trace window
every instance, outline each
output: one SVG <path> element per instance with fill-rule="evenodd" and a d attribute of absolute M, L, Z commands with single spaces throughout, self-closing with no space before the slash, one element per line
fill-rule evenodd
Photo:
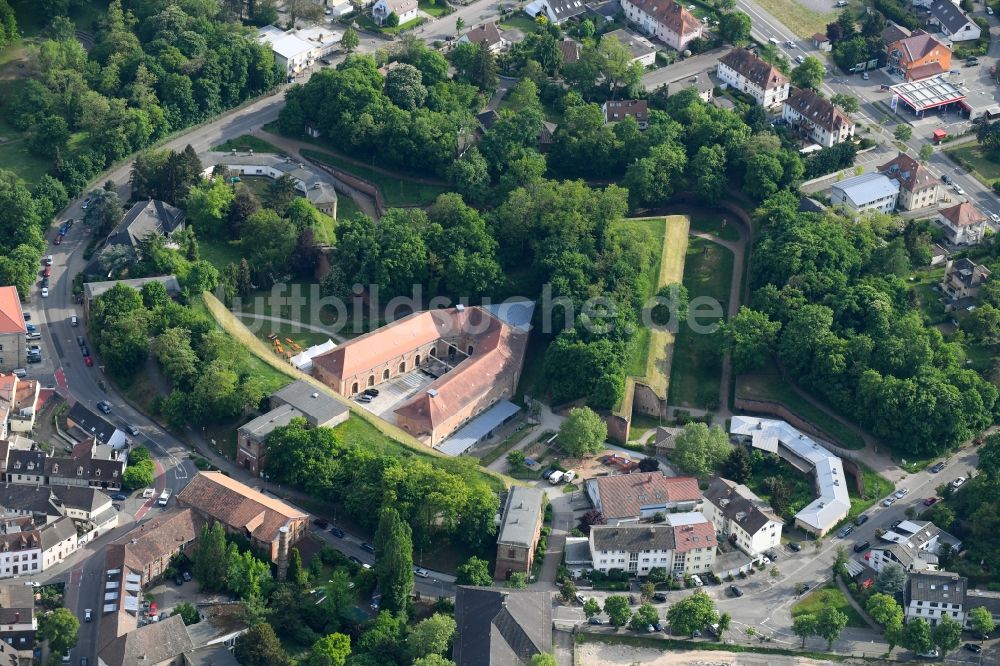
<path fill-rule="evenodd" d="M 414 366 L 419 366 L 421 360 L 421 356 L 419 354 L 415 356 Z"/>
<path fill-rule="evenodd" d="M 359 386 L 357 382 L 354 382 L 352 386 L 351 393 L 354 394 L 358 393 L 359 390 Z"/>
<path fill-rule="evenodd" d="M 405 361 L 399 364 L 399 372 L 403 374 L 406 370 L 406 365 Z"/>
<path fill-rule="evenodd" d="M 382 377 L 383 381 L 388 380 L 389 378 L 389 369 L 384 369 Z"/>
<path fill-rule="evenodd" d="M 368 387 L 370 387 L 374 386 L 374 375 L 370 375 L 368 379 Z"/>

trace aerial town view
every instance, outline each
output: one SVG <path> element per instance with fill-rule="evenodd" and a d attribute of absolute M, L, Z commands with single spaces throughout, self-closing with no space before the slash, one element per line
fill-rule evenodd
<path fill-rule="evenodd" d="M 1000 0 L 0 0 L 0 666 L 803 666 L 907 663 L 1000 666 L 1000 280 L 1000 100 Z"/>

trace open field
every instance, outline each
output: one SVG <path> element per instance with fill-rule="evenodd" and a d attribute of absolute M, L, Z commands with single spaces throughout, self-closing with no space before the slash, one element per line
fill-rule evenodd
<path fill-rule="evenodd" d="M 831 581 L 825 586 L 813 591 L 792 607 L 791 612 L 793 618 L 804 614 L 817 614 L 826 607 L 832 607 L 844 613 L 848 619 L 847 627 L 868 628 L 868 625 L 861 616 L 850 604 L 844 593 L 839 590 L 835 582 Z"/>
<path fill-rule="evenodd" d="M 800 38 L 808 38 L 817 32 L 825 34 L 825 28 L 827 24 L 835 20 L 837 16 L 837 12 L 818 12 L 803 5 L 800 1 L 788 0 L 758 0 L 758 4 L 775 18 L 786 26 Z"/>
<path fill-rule="evenodd" d="M 738 376 L 736 383 L 737 395 L 750 399 L 758 399 L 781 403 L 794 413 L 820 428 L 835 440 L 836 444 L 849 449 L 860 449 L 865 447 L 863 439 L 836 419 L 824 412 L 802 397 L 782 378 L 777 369 L 773 365 L 761 369 L 754 374 Z"/>
<path fill-rule="evenodd" d="M 361 166 L 330 153 L 311 150 L 302 150 L 302 155 L 308 159 L 335 167 L 352 174 L 373 184 L 381 191 L 387 205 L 392 206 L 419 205 L 427 205 L 431 203 L 441 194 L 448 191 L 447 187 L 414 182 L 400 175 L 390 176 L 367 167 Z"/>
<path fill-rule="evenodd" d="M 682 323 L 678 333 L 670 384 L 670 405 L 714 409 L 718 407 L 721 378 L 721 356 L 717 336 L 694 332 L 687 323 Z M 734 256 L 727 248 L 700 238 L 692 238 L 688 247 L 683 282 L 692 301 L 699 297 L 707 297 L 719 302 L 722 312 L 726 311 L 732 277 Z M 712 323 L 701 316 L 698 322 L 703 325 Z"/>
<path fill-rule="evenodd" d="M 1000 163 L 989 160 L 979 145 L 975 143 L 971 143 L 960 146 L 945 149 L 945 153 L 952 157 L 963 166 L 969 169 L 971 174 L 989 189 L 996 180 L 1000 179 Z"/>

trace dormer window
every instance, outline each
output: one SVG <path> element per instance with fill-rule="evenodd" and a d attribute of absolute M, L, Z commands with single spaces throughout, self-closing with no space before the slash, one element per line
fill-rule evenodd
<path fill-rule="evenodd" d="M 118 471 L 116 470 L 114 470 L 112 474 L 113 474 L 113 478 L 117 478 L 118 476 Z"/>
<path fill-rule="evenodd" d="M 77 474 L 78 476 L 82 476 L 83 474 L 83 468 L 82 466 L 78 466 L 77 470 Z"/>
<path fill-rule="evenodd" d="M 20 470 L 21 469 L 21 465 L 20 461 L 16 461 L 18 462 L 15 462 L 14 467 L 16 470 Z"/>
<path fill-rule="evenodd" d="M 101 469 L 99 468 L 95 470 L 95 476 L 100 477 L 101 475 Z"/>
<path fill-rule="evenodd" d="M 58 463 L 54 463 L 56 464 L 53 464 L 52 469 L 53 474 L 58 474 L 59 470 L 59 466 Z"/>

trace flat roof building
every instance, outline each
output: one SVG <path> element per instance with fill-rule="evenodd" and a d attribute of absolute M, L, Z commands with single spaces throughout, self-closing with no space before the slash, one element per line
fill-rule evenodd
<path fill-rule="evenodd" d="M 881 173 L 867 173 L 835 183 L 831 188 L 830 201 L 832 205 L 844 205 L 855 213 L 861 213 L 869 211 L 889 213 L 895 209 L 897 203 L 900 187 L 899 182 Z"/>
<path fill-rule="evenodd" d="M 507 580 L 514 573 L 529 573 L 540 533 L 544 493 L 539 489 L 520 486 L 513 486 L 510 492 L 502 515 L 497 545 L 497 556 L 494 576 L 496 580 Z"/>

